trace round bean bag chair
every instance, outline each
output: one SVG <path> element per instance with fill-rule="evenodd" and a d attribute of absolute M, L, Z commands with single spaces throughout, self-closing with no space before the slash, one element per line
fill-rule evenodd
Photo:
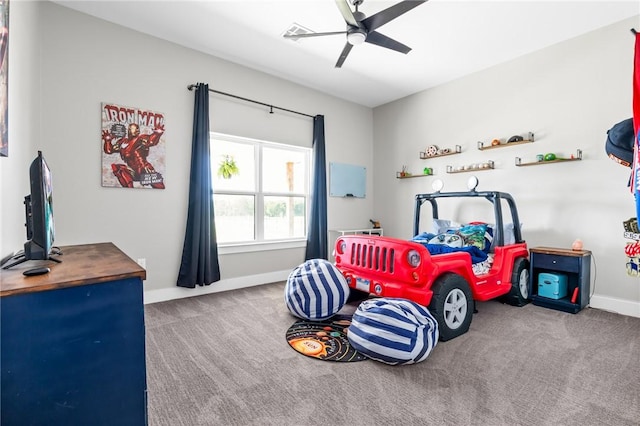
<path fill-rule="evenodd" d="M 409 300 L 394 298 L 377 298 L 363 301 L 358 307 L 352 318 L 352 322 L 348 329 L 347 337 L 350 343 L 357 351 L 370 358 L 385 363 L 394 365 L 418 363 L 426 359 L 436 345 L 439 337 L 438 324 L 427 308 Z"/>
<path fill-rule="evenodd" d="M 285 286 L 285 302 L 290 312 L 300 318 L 310 320 L 322 320 L 330 318 L 340 310 L 346 302 L 349 295 L 349 289 L 345 276 L 330 262 L 323 259 L 311 259 L 298 266 L 290 273 Z"/>

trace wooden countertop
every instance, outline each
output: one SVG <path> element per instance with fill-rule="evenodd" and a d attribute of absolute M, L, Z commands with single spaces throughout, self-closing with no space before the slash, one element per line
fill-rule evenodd
<path fill-rule="evenodd" d="M 61 247 L 62 255 L 58 257 L 63 263 L 56 263 L 52 261 L 29 261 L 19 264 L 8 269 L 0 269 L 0 297 L 51 290 L 69 287 L 106 282 L 135 277 L 146 280 L 146 271 L 120 250 L 112 243 L 96 243 L 94 244 L 80 245 Z M 23 271 L 41 266 L 50 267 L 51 272 L 41 275 L 24 277 Z"/>

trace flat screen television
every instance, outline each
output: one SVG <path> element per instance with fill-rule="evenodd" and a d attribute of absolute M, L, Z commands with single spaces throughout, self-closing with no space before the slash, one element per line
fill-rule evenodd
<path fill-rule="evenodd" d="M 24 250 L 13 257 L 2 267 L 5 269 L 29 260 L 52 260 L 60 263 L 60 260 L 51 256 L 59 253 L 54 248 L 55 230 L 54 223 L 52 174 L 40 150 L 38 155 L 32 162 L 29 169 L 30 187 L 30 194 L 26 196 L 24 202 L 27 240 L 24 245 Z"/>

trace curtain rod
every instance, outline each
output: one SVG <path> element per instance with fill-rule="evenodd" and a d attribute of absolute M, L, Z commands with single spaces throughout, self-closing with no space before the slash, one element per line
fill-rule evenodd
<path fill-rule="evenodd" d="M 242 97 L 224 92 L 212 89 L 207 89 L 211 92 L 227 96 L 249 102 L 265 106 L 270 108 L 270 113 L 272 114 L 274 109 L 276 109 L 296 114 L 312 118 L 314 118 L 314 116 L 304 113 L 284 108 L 268 104 L 258 101 Z M 198 85 L 192 84 L 187 87 L 190 92 Z"/>

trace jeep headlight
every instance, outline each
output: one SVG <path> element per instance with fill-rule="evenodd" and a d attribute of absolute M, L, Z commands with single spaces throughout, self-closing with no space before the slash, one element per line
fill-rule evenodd
<path fill-rule="evenodd" d="M 420 265 L 421 261 L 421 257 L 417 250 L 410 250 L 407 255 L 407 262 L 413 267 L 417 267 Z"/>

